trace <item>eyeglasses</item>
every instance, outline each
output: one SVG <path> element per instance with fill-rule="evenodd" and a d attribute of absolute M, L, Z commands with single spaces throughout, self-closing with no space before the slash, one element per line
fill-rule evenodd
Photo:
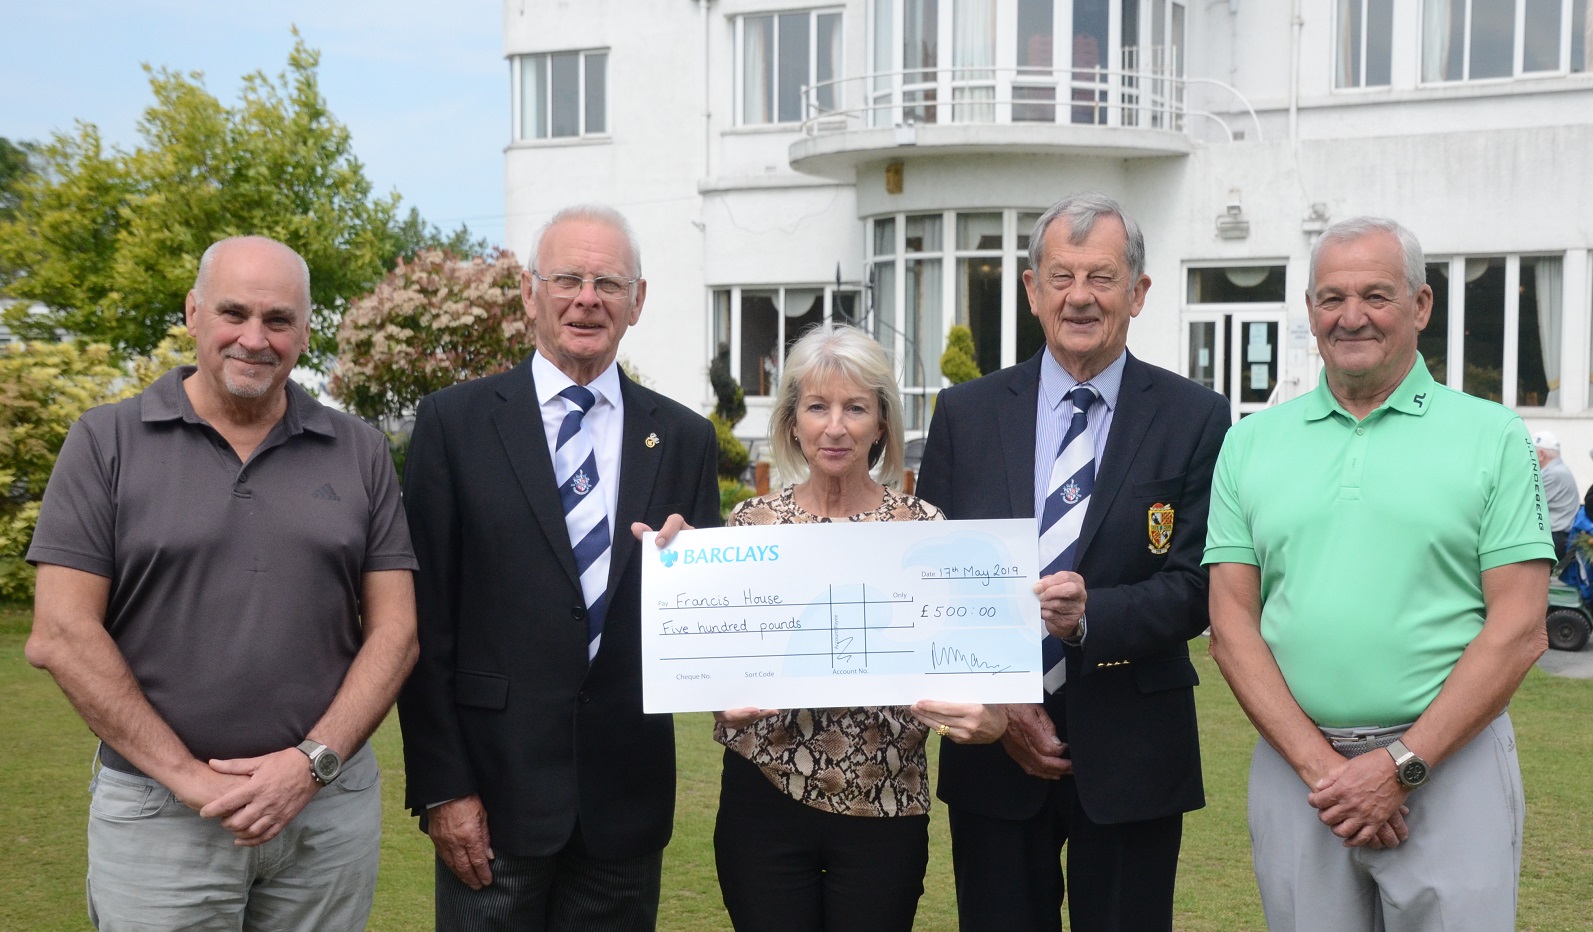
<path fill-rule="evenodd" d="M 574 298 L 581 292 L 585 284 L 590 282 L 598 295 L 605 298 L 615 298 L 627 295 L 639 279 L 610 276 L 595 276 L 584 278 L 575 274 L 563 273 L 545 276 L 533 271 L 532 276 L 546 284 L 551 295 L 560 298 Z"/>

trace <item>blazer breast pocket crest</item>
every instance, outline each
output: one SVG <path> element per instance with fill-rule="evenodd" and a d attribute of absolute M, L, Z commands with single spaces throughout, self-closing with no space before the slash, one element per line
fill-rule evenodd
<path fill-rule="evenodd" d="M 1166 554 L 1169 550 L 1174 527 L 1175 512 L 1173 506 L 1163 503 L 1155 503 L 1149 507 L 1147 515 L 1147 526 L 1150 552 L 1157 555 Z"/>

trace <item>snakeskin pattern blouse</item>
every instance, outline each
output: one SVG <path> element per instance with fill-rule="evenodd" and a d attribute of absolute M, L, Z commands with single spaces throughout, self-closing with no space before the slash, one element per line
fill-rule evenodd
<path fill-rule="evenodd" d="M 927 814 L 930 803 L 925 745 L 928 729 L 905 706 L 788 710 L 737 728 L 716 722 L 715 739 L 758 766 L 771 783 L 792 798 L 810 806 L 840 814 L 877 817 Z M 791 486 L 779 493 L 738 503 L 727 526 L 809 523 L 832 523 L 832 518 L 811 514 L 796 504 Z M 936 506 L 886 487 L 879 508 L 843 519 L 850 521 L 942 520 L 944 516 Z"/>

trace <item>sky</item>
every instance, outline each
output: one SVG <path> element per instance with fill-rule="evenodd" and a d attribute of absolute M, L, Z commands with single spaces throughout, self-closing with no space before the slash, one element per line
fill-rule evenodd
<path fill-rule="evenodd" d="M 236 105 L 242 76 L 261 70 L 274 79 L 286 69 L 295 24 L 309 47 L 321 53 L 318 79 L 331 113 L 350 130 L 354 151 L 378 195 L 395 190 L 430 222 L 449 232 L 463 222 L 491 244 L 502 244 L 504 231 L 503 149 L 510 135 L 508 66 L 503 56 L 502 0 L 0 0 L 0 19 L 8 33 L 0 65 L 0 136 L 15 140 L 44 140 L 82 120 L 96 125 L 105 144 L 130 150 L 138 146 L 137 122 L 153 100 L 143 64 L 184 72 L 202 71 L 206 88 L 225 105 Z"/>

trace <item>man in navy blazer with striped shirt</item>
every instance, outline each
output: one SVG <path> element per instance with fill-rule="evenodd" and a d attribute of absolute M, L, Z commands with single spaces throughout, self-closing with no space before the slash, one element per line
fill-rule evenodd
<path fill-rule="evenodd" d="M 1074 410 L 1067 393 L 1086 383 L 1100 400 L 1087 407 L 1097 469 L 1075 548 L 1074 569 L 1041 579 L 1042 616 L 1050 633 L 1067 643 L 1065 684 L 1030 705 L 1009 707 L 1009 731 L 998 746 L 942 745 L 938 797 L 948 804 L 962 930 L 1058 931 L 1065 887 L 1060 855 L 1066 845 L 1070 927 L 1083 931 L 1169 929 L 1183 814 L 1204 805 L 1193 692 L 1197 679 L 1186 644 L 1207 626 L 1207 580 L 1201 562 L 1213 465 L 1232 416 L 1222 396 L 1127 353 L 1127 329 L 1149 290 L 1139 226 L 1108 196 L 1080 194 L 1053 205 L 1035 225 L 1025 286 L 1047 338 L 1044 350 L 1022 363 L 940 393 L 928 436 L 916 493 L 955 519 L 1033 517 L 1046 499 L 1051 466 Z"/>
<path fill-rule="evenodd" d="M 629 380 L 615 363 L 619 339 L 639 318 L 646 293 L 637 246 L 623 217 L 608 207 L 588 206 L 562 210 L 544 228 L 531 269 L 522 275 L 522 295 L 537 335 L 537 353 L 513 370 L 448 388 L 421 402 L 406 463 L 404 492 L 416 548 L 420 659 L 399 700 L 408 780 L 407 798 L 436 846 L 437 928 L 445 930 L 638 930 L 656 924 L 662 850 L 671 834 L 676 779 L 672 718 L 642 711 L 640 632 L 640 546 L 631 524 L 718 525 L 717 440 L 706 418 Z M 607 537 L 607 573 L 586 546 L 595 539 L 567 513 L 568 492 L 581 499 Z M 576 431 L 590 433 L 590 455 L 568 476 L 559 468 Z M 585 409 L 577 422 L 566 397 Z"/>

